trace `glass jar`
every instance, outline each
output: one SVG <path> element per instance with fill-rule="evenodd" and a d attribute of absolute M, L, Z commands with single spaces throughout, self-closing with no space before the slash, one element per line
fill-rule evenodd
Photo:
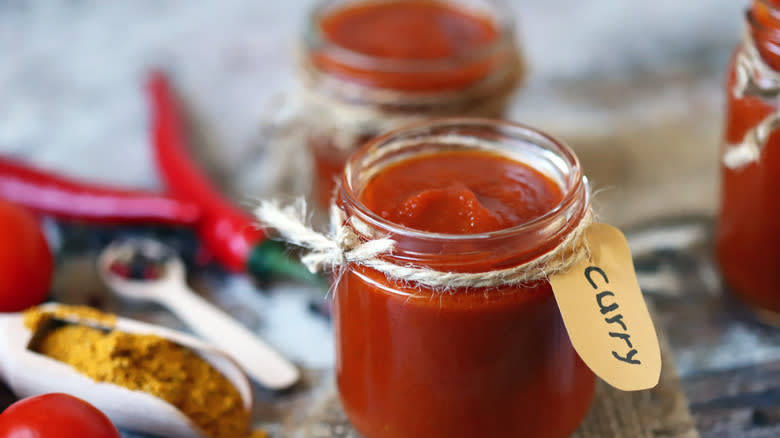
<path fill-rule="evenodd" d="M 333 284 L 337 383 L 345 412 L 356 429 L 367 438 L 449 438 L 455 436 L 491 437 L 560 438 L 569 436 L 585 416 L 593 397 L 594 376 L 572 347 L 549 283 L 543 279 L 525 285 L 462 288 L 450 287 L 440 291 L 403 279 L 394 280 L 367 266 L 349 263 Z M 515 266 L 532 260 L 552 250 L 579 224 L 589 207 L 589 191 L 576 156 L 566 145 L 540 132 L 513 123 L 483 119 L 455 118 L 419 123 L 373 139 L 348 160 L 336 201 L 348 220 L 361 222 L 359 237 L 385 236 L 396 242 L 391 254 L 383 257 L 386 261 L 449 272 L 482 272 Z M 507 228 L 473 234 L 444 234 L 405 227 L 370 209 L 364 201 L 364 191 L 374 178 L 401 162 L 420 158 L 436 162 L 439 153 L 485 150 L 519 166 L 522 162 L 560 190 L 560 202 L 532 219 Z M 427 177 L 436 180 L 438 171 L 446 171 L 446 165 Z M 524 180 L 533 188 L 534 180 Z M 429 214 L 443 214 L 436 209 Z"/>
<path fill-rule="evenodd" d="M 309 149 L 314 161 L 313 196 L 320 206 L 328 206 L 334 193 L 334 188 L 349 154 L 370 138 L 417 119 L 448 116 L 500 117 L 521 76 L 520 59 L 516 48 L 513 16 L 500 0 L 393 0 L 380 2 L 372 0 L 326 0 L 319 3 L 310 16 L 305 35 L 301 66 Z"/>
<path fill-rule="evenodd" d="M 722 167 L 722 185 L 719 217 L 716 235 L 716 247 L 717 257 L 724 280 L 733 292 L 757 310 L 760 316 L 769 322 L 780 322 L 780 266 L 776 254 L 780 241 L 780 144 L 777 115 L 780 91 L 780 2 L 768 0 L 754 0 L 746 15 L 746 30 L 743 42 L 736 49 L 728 74 L 726 88 L 727 100 Z"/>

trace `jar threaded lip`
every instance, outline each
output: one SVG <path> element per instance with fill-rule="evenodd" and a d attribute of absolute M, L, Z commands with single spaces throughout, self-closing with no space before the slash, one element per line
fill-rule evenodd
<path fill-rule="evenodd" d="M 516 27 L 508 5 L 502 0 L 482 0 L 486 4 L 482 9 L 468 8 L 458 2 L 451 2 L 457 7 L 470 11 L 474 9 L 474 13 L 480 16 L 488 16 L 496 29 L 496 37 L 490 41 L 472 49 L 456 53 L 451 56 L 432 58 L 416 58 L 412 59 L 385 57 L 364 53 L 339 44 L 327 38 L 320 26 L 321 20 L 340 7 L 360 3 L 340 0 L 327 0 L 319 3 L 308 16 L 302 43 L 305 54 L 320 53 L 340 64 L 356 70 L 389 73 L 422 73 L 442 71 L 448 71 L 485 60 L 497 58 L 503 54 L 516 52 Z"/>
<path fill-rule="evenodd" d="M 387 235 L 399 242 L 393 256 L 410 262 L 435 256 L 442 246 L 455 253 L 462 247 L 464 256 L 480 254 L 475 248 L 482 244 L 517 244 L 517 252 L 543 252 L 550 249 L 582 220 L 590 205 L 590 189 L 575 153 L 561 141 L 539 131 L 521 124 L 491 119 L 473 118 L 442 118 L 412 124 L 373 139 L 366 144 L 348 160 L 337 195 L 338 206 L 349 216 L 354 216 L 377 235 Z M 456 143 L 461 138 L 463 143 L 444 145 L 448 147 L 477 148 L 483 147 L 521 162 L 526 161 L 520 157 L 534 156 L 544 168 L 533 167 L 558 183 L 563 195 L 559 203 L 545 213 L 517 225 L 493 231 L 473 234 L 448 234 L 423 231 L 394 223 L 371 210 L 360 199 L 361 186 L 385 165 L 413 156 L 415 145 L 430 149 L 442 145 L 436 143 L 436 135 L 440 138 L 445 135 Z M 432 248 L 430 254 L 420 250 L 418 244 L 404 250 L 404 241 L 425 241 Z"/>
<path fill-rule="evenodd" d="M 753 0 L 752 6 L 745 11 L 744 17 L 747 29 L 755 40 L 765 41 L 776 45 L 780 44 L 780 7 L 776 6 L 769 0 Z M 759 11 L 766 12 L 762 14 L 758 14 Z"/>

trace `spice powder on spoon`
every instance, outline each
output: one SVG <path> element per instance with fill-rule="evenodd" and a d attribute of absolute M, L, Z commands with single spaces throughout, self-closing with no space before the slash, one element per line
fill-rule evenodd
<path fill-rule="evenodd" d="M 245 409 L 239 392 L 223 375 L 193 351 L 159 336 L 146 334 L 134 334 L 114 330 L 106 331 L 86 325 L 66 324 L 46 332 L 37 344 L 35 351 L 73 366 L 78 371 L 96 381 L 115 384 L 131 390 L 143 391 L 162 399 L 178 408 L 212 438 L 230 438 L 241 437 L 262 438 L 266 436 L 262 431 L 249 432 L 250 415 Z M 25 325 L 35 331 L 52 318 L 74 317 L 107 323 L 108 328 L 114 324 L 115 316 L 101 313 L 89 307 L 61 306 L 56 311 L 32 309 L 25 312 Z"/>

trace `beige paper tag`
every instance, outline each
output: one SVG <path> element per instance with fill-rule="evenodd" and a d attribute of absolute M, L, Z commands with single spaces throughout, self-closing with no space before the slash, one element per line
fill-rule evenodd
<path fill-rule="evenodd" d="M 655 329 L 639 287 L 627 241 L 620 230 L 606 224 L 594 223 L 585 231 L 584 238 L 590 252 L 590 258 L 586 258 L 566 272 L 549 278 L 568 333 L 576 351 L 593 372 L 609 384 L 624 391 L 642 390 L 656 386 L 659 380 L 661 367 L 660 349 Z"/>

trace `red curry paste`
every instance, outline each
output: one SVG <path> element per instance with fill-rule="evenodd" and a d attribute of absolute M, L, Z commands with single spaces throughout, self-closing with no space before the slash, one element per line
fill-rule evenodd
<path fill-rule="evenodd" d="M 490 45 L 500 36 L 495 23 L 489 18 L 445 2 L 418 0 L 389 1 L 367 1 L 336 10 L 322 19 L 320 25 L 327 41 L 366 57 L 387 60 L 415 61 L 436 61 L 461 57 Z M 472 84 L 489 73 L 491 63 L 481 59 L 473 63 L 461 63 L 427 71 L 386 70 L 372 66 L 361 67 L 344 63 L 336 57 L 324 54 L 315 58 L 316 65 L 321 69 L 337 75 L 345 79 L 376 87 L 408 91 L 437 91 L 462 88 Z"/>
<path fill-rule="evenodd" d="M 549 284 L 544 280 L 528 287 L 500 287 L 493 289 L 453 289 L 442 292 L 389 281 L 384 275 L 363 266 L 348 270 L 336 287 L 334 313 L 337 343 L 337 379 L 344 408 L 355 427 L 367 438 L 433 438 L 482 437 L 564 438 L 573 432 L 587 411 L 593 394 L 594 376 L 575 352 L 568 337 Z M 531 166 L 497 154 L 474 149 L 428 154 L 404 160 L 381 169 L 358 194 L 366 208 L 396 224 L 431 233 L 468 234 L 491 232 L 526 223 L 554 209 L 563 197 L 560 186 Z M 489 270 L 497 266 L 488 259 L 480 265 L 471 265 L 468 269 Z"/>

